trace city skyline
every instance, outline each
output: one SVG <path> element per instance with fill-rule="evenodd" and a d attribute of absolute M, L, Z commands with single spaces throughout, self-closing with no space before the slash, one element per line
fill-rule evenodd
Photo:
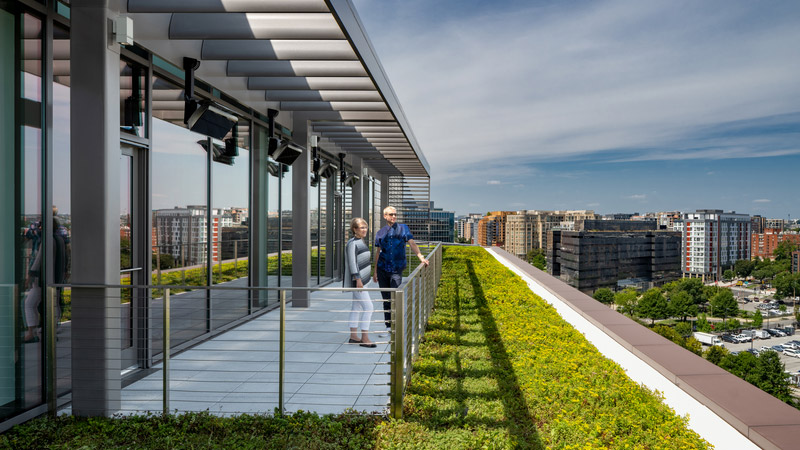
<path fill-rule="evenodd" d="M 592 209 L 599 213 L 715 209 L 787 219 L 800 217 L 800 205 L 789 187 L 800 162 L 800 83 L 796 83 L 800 68 L 800 30 L 796 24 L 800 3 L 699 2 L 533 2 L 510 0 L 489 3 L 444 1 L 433 4 L 417 0 L 377 2 L 355 0 L 356 7 L 408 116 L 432 172 L 431 196 L 438 204 L 460 215 L 490 210 L 543 209 Z"/>

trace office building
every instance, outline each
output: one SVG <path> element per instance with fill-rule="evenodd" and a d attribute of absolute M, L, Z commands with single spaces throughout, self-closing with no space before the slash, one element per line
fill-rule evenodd
<path fill-rule="evenodd" d="M 590 294 L 603 287 L 614 290 L 632 285 L 644 289 L 660 285 L 680 278 L 680 252 L 681 238 L 678 232 L 658 230 L 657 221 L 603 220 L 589 220 L 576 223 L 576 232 L 554 229 L 549 232 L 547 253 L 548 273 L 561 279 L 577 289 Z"/>
<path fill-rule="evenodd" d="M 678 227 L 682 235 L 683 243 L 681 247 L 681 263 L 683 275 L 687 277 L 699 277 L 705 280 L 720 280 L 725 269 L 733 266 L 736 261 L 751 259 L 751 219 L 749 215 L 719 210 L 703 209 L 692 213 L 684 213 Z"/>

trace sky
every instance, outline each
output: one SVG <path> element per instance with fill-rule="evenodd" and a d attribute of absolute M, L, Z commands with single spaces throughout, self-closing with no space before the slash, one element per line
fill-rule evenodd
<path fill-rule="evenodd" d="M 352 0 L 431 170 L 431 197 L 439 207 L 461 214 L 494 210 L 546 209 L 592 209 L 599 213 L 718 209 L 778 218 L 800 219 L 800 1 L 600 1 Z"/>

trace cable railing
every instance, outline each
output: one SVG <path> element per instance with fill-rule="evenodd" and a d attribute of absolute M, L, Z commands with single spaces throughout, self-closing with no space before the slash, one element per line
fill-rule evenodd
<path fill-rule="evenodd" d="M 208 410 L 219 415 L 305 411 L 332 413 L 359 411 L 401 418 L 403 397 L 411 374 L 411 368 L 432 309 L 441 272 L 442 250 L 441 244 L 419 245 L 431 263 L 426 267 L 419 265 L 411 271 L 398 289 L 365 288 L 376 307 L 371 317 L 369 337 L 376 347 L 348 343 L 350 336 L 352 292 L 360 289 L 337 287 L 250 287 L 234 285 L 195 286 L 167 285 L 58 285 L 46 289 L 52 306 L 56 288 L 72 288 L 73 317 L 95 313 L 100 304 L 106 311 L 106 320 L 93 324 L 74 320 L 60 327 L 71 327 L 71 333 L 60 332 L 74 341 L 78 328 L 83 339 L 95 333 L 107 342 L 103 346 L 120 350 L 108 352 L 87 340 L 71 343 L 72 352 L 86 351 L 83 358 L 117 359 L 125 372 L 118 410 L 111 413 L 130 414 L 161 412 L 166 413 Z M 56 367 L 63 362 L 49 352 L 46 367 L 54 381 L 59 376 L 97 376 L 73 366 L 71 375 Z M 381 291 L 392 293 L 390 331 L 384 331 Z M 119 330 L 109 330 L 108 323 L 119 323 Z M 131 299 L 130 303 L 120 302 L 123 297 Z M 46 323 L 44 327 L 55 327 L 55 323 Z"/>

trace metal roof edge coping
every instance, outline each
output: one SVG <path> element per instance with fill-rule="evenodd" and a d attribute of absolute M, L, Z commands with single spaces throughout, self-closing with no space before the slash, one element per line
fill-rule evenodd
<path fill-rule="evenodd" d="M 339 22 L 345 34 L 353 45 L 356 52 L 361 58 L 367 70 L 384 98 L 396 120 L 400 125 L 426 171 L 430 176 L 430 166 L 423 154 L 410 126 L 398 99 L 380 62 L 357 14 L 351 0 L 325 0 L 329 3 L 331 11 Z"/>
<path fill-rule="evenodd" d="M 536 268 L 514 255 L 499 247 L 491 247 L 495 251 L 613 339 L 652 367 L 689 395 L 699 401 L 757 445 L 765 449 L 782 449 L 797 448 L 797 438 L 800 434 L 800 410 L 796 409 L 699 356 L 686 350 L 627 317 L 603 305 L 603 312 L 594 307 L 601 304 L 586 294 L 558 279 Z M 720 381 L 734 386 L 738 393 L 757 398 L 758 404 L 726 401 Z M 639 334 L 641 341 L 637 342 L 632 339 L 623 337 L 618 329 L 632 323 L 646 332 Z M 675 355 L 682 361 L 690 360 L 695 366 L 684 373 L 676 373 Z M 780 423 L 765 423 L 765 419 L 760 412 L 781 418 Z M 697 382 L 705 377 L 707 382 Z"/>

